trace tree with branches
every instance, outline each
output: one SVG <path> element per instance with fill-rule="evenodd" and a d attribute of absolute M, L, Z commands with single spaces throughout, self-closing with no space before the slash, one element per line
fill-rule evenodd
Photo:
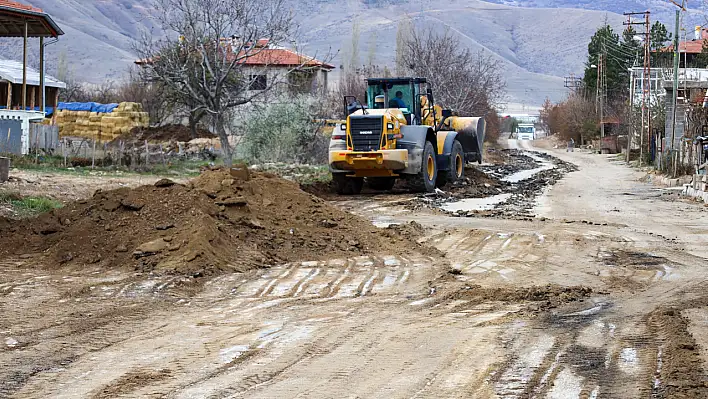
<path fill-rule="evenodd" d="M 262 71 L 254 72 L 247 62 L 254 57 L 267 58 L 267 48 L 285 43 L 294 37 L 295 27 L 292 14 L 284 0 L 155 0 L 155 17 L 159 26 L 167 34 L 160 38 L 145 34 L 136 45 L 136 51 L 144 61 L 143 75 L 146 81 L 163 85 L 184 104 L 190 104 L 189 112 L 197 121 L 207 116 L 213 125 L 222 145 L 226 165 L 231 167 L 233 150 L 229 141 L 232 110 L 245 105 L 264 95 L 280 83 L 277 74 L 268 73 L 268 66 L 262 66 Z M 259 45 L 265 39 L 268 45 Z M 264 60 L 260 59 L 259 65 L 264 65 Z"/>
<path fill-rule="evenodd" d="M 501 61 L 483 52 L 473 52 L 462 44 L 457 36 L 447 30 L 439 32 L 432 28 L 409 30 L 401 39 L 398 67 L 409 73 L 427 78 L 436 93 L 436 102 L 467 115 L 485 115 L 492 109 L 500 105 L 505 98 L 506 83 L 502 75 L 503 67 Z"/>

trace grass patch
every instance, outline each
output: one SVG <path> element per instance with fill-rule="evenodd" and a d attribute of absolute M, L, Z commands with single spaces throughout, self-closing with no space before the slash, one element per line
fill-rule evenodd
<path fill-rule="evenodd" d="M 199 176 L 201 168 L 212 165 L 222 165 L 224 160 L 218 159 L 213 162 L 202 160 L 197 160 L 174 158 L 169 160 L 165 163 L 155 163 L 148 165 L 140 164 L 133 167 L 113 165 L 104 165 L 102 160 L 96 159 L 96 166 L 92 168 L 90 159 L 74 157 L 68 159 L 67 166 L 63 164 L 63 158 L 55 156 L 41 156 L 37 158 L 33 156 L 11 156 L 11 167 L 21 170 L 50 173 L 56 173 L 79 176 L 92 176 L 115 175 L 132 176 L 143 175 L 191 177 Z"/>
<path fill-rule="evenodd" d="M 56 209 L 60 208 L 64 205 L 60 201 L 46 197 L 42 197 L 28 196 L 24 197 L 15 192 L 10 192 L 0 191 L 0 204 L 8 206 L 14 215 L 21 217 L 31 217 Z"/>

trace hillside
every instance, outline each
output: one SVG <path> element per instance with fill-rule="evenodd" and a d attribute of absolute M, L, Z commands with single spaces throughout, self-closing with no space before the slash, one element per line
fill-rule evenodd
<path fill-rule="evenodd" d="M 537 0 L 517 1 L 497 0 L 493 2 L 452 0 L 434 3 L 417 0 L 290 0 L 301 27 L 300 42 L 304 51 L 317 56 L 334 53 L 334 63 L 338 65 L 351 42 L 351 31 L 355 20 L 360 26 L 360 62 L 393 63 L 396 31 L 399 20 L 406 14 L 412 18 L 416 26 L 433 25 L 441 29 L 449 29 L 461 36 L 464 44 L 475 50 L 486 51 L 503 61 L 508 84 L 510 101 L 538 104 L 546 97 L 559 99 L 566 95 L 562 77 L 570 73 L 582 74 L 586 45 L 593 32 L 606 18 L 617 30 L 621 29 L 623 17 L 613 11 L 621 11 L 621 7 L 640 7 L 639 1 L 619 6 L 610 1 L 593 2 L 589 1 Z M 131 50 L 133 40 L 143 32 L 154 32 L 151 11 L 144 0 L 25 0 L 30 4 L 42 8 L 53 16 L 67 33 L 58 44 L 50 47 L 50 55 L 56 58 L 62 52 L 68 55 L 74 76 L 95 83 L 110 79 L 120 79 L 135 57 Z M 668 8 L 662 2 L 652 1 L 652 6 L 659 4 L 662 11 Z"/>

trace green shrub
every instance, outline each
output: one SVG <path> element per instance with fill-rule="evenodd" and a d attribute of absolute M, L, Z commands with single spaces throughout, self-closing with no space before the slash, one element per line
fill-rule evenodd
<path fill-rule="evenodd" d="M 244 140 L 241 146 L 241 154 L 251 163 L 281 162 L 288 163 L 301 163 L 322 164 L 327 162 L 329 138 L 322 134 L 319 130 L 321 126 L 315 121 L 318 117 L 317 102 L 301 98 L 294 97 L 285 102 L 271 103 L 261 110 L 254 111 L 244 123 Z"/>

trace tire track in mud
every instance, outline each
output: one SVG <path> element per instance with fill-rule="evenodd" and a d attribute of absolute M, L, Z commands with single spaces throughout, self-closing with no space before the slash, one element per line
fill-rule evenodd
<path fill-rule="evenodd" d="M 412 275 L 418 276 L 419 272 L 427 273 L 435 259 L 428 257 L 407 258 L 402 256 L 385 256 L 348 259 L 334 263 L 308 262 L 271 269 L 262 276 L 238 285 L 235 289 L 237 296 L 256 299 L 267 300 L 278 298 L 329 299 L 348 297 L 356 297 L 394 292 L 401 289 L 405 290 Z"/>
<path fill-rule="evenodd" d="M 99 352 L 129 339 L 129 334 L 139 328 L 142 320 L 146 319 L 151 312 L 143 307 L 136 307 L 132 305 L 114 307 L 101 311 L 90 308 L 69 315 L 69 319 L 58 325 L 48 325 L 46 332 L 54 332 L 48 335 L 40 331 L 30 336 L 16 335 L 23 344 L 20 351 L 0 352 L 0 368 L 9 374 L 0 372 L 0 397 L 11 396 L 19 392 L 23 392 L 21 396 L 32 395 L 33 389 L 29 384 L 41 383 L 42 380 L 55 378 L 56 374 L 47 372 L 64 368 L 86 355 Z M 46 350 L 52 348 L 51 352 Z"/>
<path fill-rule="evenodd" d="M 656 355 L 656 368 L 650 390 L 647 389 L 645 393 L 653 398 L 703 398 L 708 397 L 708 375 L 703 361 L 700 356 L 698 344 L 688 329 L 691 320 L 681 314 L 683 310 L 708 306 L 708 297 L 704 296 L 696 300 L 687 301 L 671 306 L 659 306 L 647 316 L 646 322 L 657 343 L 655 351 Z"/>
<path fill-rule="evenodd" d="M 193 381 L 188 384 L 172 390 L 171 395 L 175 396 L 179 394 L 184 395 L 187 388 L 200 386 L 209 381 L 218 378 L 225 378 L 229 375 L 236 373 L 235 379 L 239 382 L 234 384 L 230 381 L 218 384 L 220 388 L 206 397 L 214 398 L 231 397 L 243 397 L 255 390 L 278 382 L 280 378 L 292 370 L 303 369 L 303 365 L 316 359 L 330 354 L 339 348 L 352 342 L 373 320 L 366 323 L 361 323 L 345 330 L 343 335 L 318 335 L 311 341 L 288 350 L 288 355 L 291 359 L 284 363 L 282 358 L 277 358 L 278 362 L 270 362 L 266 360 L 272 356 L 264 348 L 250 356 L 232 365 L 225 366 L 203 378 Z M 247 372 L 242 375 L 238 375 L 239 371 L 244 371 L 249 366 L 261 367 L 260 371 Z M 348 373 L 341 371 L 334 371 L 335 375 L 347 377 Z M 277 343 L 277 337 L 270 344 Z M 317 390 L 313 386 L 312 390 Z"/>

